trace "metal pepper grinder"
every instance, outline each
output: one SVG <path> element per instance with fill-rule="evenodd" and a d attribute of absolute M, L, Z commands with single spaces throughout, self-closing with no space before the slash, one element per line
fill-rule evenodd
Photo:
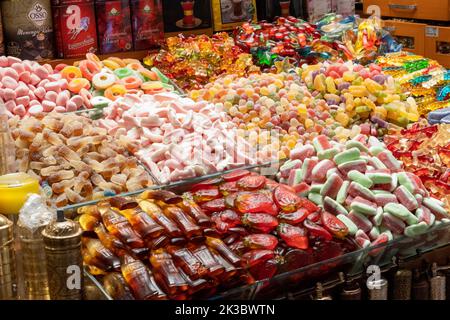
<path fill-rule="evenodd" d="M 71 220 L 65 219 L 63 211 L 59 210 L 57 213 L 57 220 L 47 225 L 42 233 L 44 240 L 49 281 L 49 286 L 50 298 L 53 300 L 82 300 L 83 278 L 83 269 L 81 249 L 81 239 L 82 231 L 79 224 Z"/>
<path fill-rule="evenodd" d="M 16 275 L 16 270 L 15 257 L 13 244 L 13 223 L 4 216 L 0 214 L 0 300 L 11 300 L 17 298 Z"/>
<path fill-rule="evenodd" d="M 412 300 L 429 300 L 429 298 L 430 288 L 429 283 L 425 276 L 417 269 L 415 269 L 413 273 L 414 274 L 413 278 L 412 291 Z"/>
<path fill-rule="evenodd" d="M 411 300 L 411 294 L 412 276 L 412 272 L 409 270 L 405 269 L 401 269 L 396 272 L 394 276 L 393 293 L 393 299 L 396 300 Z"/>
<path fill-rule="evenodd" d="M 446 277 L 438 273 L 441 270 L 445 270 L 449 268 L 448 266 L 442 267 L 438 267 L 436 263 L 433 263 L 431 268 L 432 276 L 430 279 L 430 299 L 433 300 L 446 300 Z"/>

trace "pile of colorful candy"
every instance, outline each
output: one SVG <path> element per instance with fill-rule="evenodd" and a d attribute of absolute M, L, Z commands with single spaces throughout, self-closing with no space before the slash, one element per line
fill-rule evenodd
<path fill-rule="evenodd" d="M 284 158 L 289 155 L 290 150 L 300 141 L 310 140 L 320 133 L 332 136 L 339 128 L 340 124 L 333 119 L 331 107 L 322 99 L 315 99 L 304 85 L 296 74 L 290 73 L 269 74 L 264 73 L 247 77 L 228 76 L 220 78 L 213 83 L 206 85 L 202 90 L 192 90 L 188 95 L 193 99 L 198 101 L 205 100 L 220 106 L 232 117 L 234 122 L 245 132 L 250 143 L 258 148 L 258 154 L 262 157 L 267 157 L 271 153 L 279 151 L 279 157 Z M 361 128 L 355 127 L 345 132 L 349 136 L 355 136 L 360 132 Z"/>
<path fill-rule="evenodd" d="M 245 140 L 237 135 L 237 129 L 235 124 L 229 121 L 227 115 L 219 108 L 214 105 L 203 102 L 195 102 L 188 98 L 181 98 L 172 92 L 160 94 L 136 96 L 128 95 L 118 100 L 105 110 L 105 119 L 98 120 L 98 124 L 107 129 L 110 134 L 114 135 L 118 138 L 124 136 L 131 140 L 139 143 L 139 149 L 135 154 L 142 162 L 148 166 L 155 177 L 162 183 L 195 177 L 245 164 L 253 164 L 256 160 L 253 150 Z"/>
<path fill-rule="evenodd" d="M 166 43 L 167 47 L 159 52 L 144 59 L 145 64 L 151 66 L 155 66 L 172 79 L 176 81 L 183 89 L 188 89 L 199 88 L 215 79 L 219 76 L 225 74 L 234 74 L 242 76 L 252 73 L 259 73 L 259 68 L 253 65 L 251 56 L 245 53 L 235 45 L 233 39 L 225 33 L 218 33 L 211 37 L 205 35 L 185 37 L 181 35 L 175 37 L 167 38 Z"/>
<path fill-rule="evenodd" d="M 1 56 L 0 59 L 0 97 L 5 104 L 6 112 L 9 117 L 16 115 L 22 118 L 28 115 L 32 116 L 44 112 L 66 112 L 75 111 L 87 103 L 85 93 L 78 91 L 76 95 L 71 95 L 69 82 L 52 68 L 49 64 L 42 65 L 33 61 L 23 61 L 17 58 Z"/>
<path fill-rule="evenodd" d="M 401 50 L 401 46 L 392 37 L 389 33 L 383 30 L 381 21 L 378 17 L 374 16 L 367 19 L 361 19 L 356 16 L 350 16 L 344 17 L 334 14 L 328 14 L 316 22 L 318 29 L 322 33 L 324 39 L 331 41 L 339 41 L 343 42 L 350 52 L 353 60 L 355 59 L 364 64 L 372 61 L 378 56 L 390 52 L 397 52 Z"/>
<path fill-rule="evenodd" d="M 382 128 L 388 128 L 388 122 L 404 127 L 411 122 L 416 122 L 419 118 L 417 107 L 413 98 L 407 98 L 396 85 L 394 79 L 383 74 L 380 67 L 374 64 L 367 67 L 350 62 L 342 63 L 326 63 L 299 68 L 298 70 L 307 86 L 312 90 L 316 98 L 325 98 L 333 112 L 333 116 L 341 125 L 345 127 L 354 122 L 361 123 L 369 119 Z"/>
<path fill-rule="evenodd" d="M 407 92 L 416 99 L 418 105 L 418 109 L 421 115 L 426 115 L 432 111 L 450 106 L 450 102 L 448 94 L 450 93 L 450 76 L 445 68 L 440 65 L 437 61 L 420 56 L 405 52 L 400 52 L 378 57 L 376 62 L 382 69 L 384 73 L 393 76 L 397 82 L 401 84 Z"/>
<path fill-rule="evenodd" d="M 446 124 L 450 124 L 450 107 L 446 107 L 448 108 L 439 109 L 432 111 L 428 114 L 428 122 L 431 124 L 435 124 L 439 123 Z"/>
<path fill-rule="evenodd" d="M 327 59 L 335 59 L 339 57 L 345 57 L 351 60 L 352 56 L 345 46 L 338 42 L 330 42 L 325 40 L 321 40 L 321 35 L 315 26 L 304 21 L 293 17 L 279 17 L 275 22 L 271 23 L 264 22 L 257 24 L 246 23 L 235 30 L 234 37 L 237 45 L 247 52 L 251 52 L 253 55 L 257 64 L 261 66 L 272 66 L 275 60 L 285 57 L 291 58 L 300 65 L 304 63 L 312 64 Z"/>
<path fill-rule="evenodd" d="M 241 264 L 241 260 L 221 239 L 208 237 L 211 232 L 210 219 L 195 203 L 167 191 L 146 191 L 136 199 L 126 198 L 113 198 L 106 202 L 102 202 L 95 206 L 80 208 L 80 224 L 84 230 L 93 232 L 98 239 L 83 238 L 83 258 L 91 273 L 98 275 L 113 272 L 120 281 L 112 291 L 107 282 L 106 287 L 115 299 L 125 298 L 123 294 L 128 291 L 127 298 L 144 299 L 185 299 L 212 295 L 217 289 L 242 285 L 252 280 Z M 119 291 L 117 285 L 124 289 Z M 123 296 L 117 296 L 121 291 Z"/>
<path fill-rule="evenodd" d="M 56 207 L 60 207 L 129 191 L 136 191 L 150 186 L 152 181 L 150 176 L 134 157 L 130 157 L 129 153 L 137 150 L 136 144 L 124 137 L 116 140 L 107 134 L 106 130 L 96 127 L 89 118 L 71 114 L 61 114 L 53 112 L 43 117 L 29 117 L 22 120 L 17 116 L 8 120 L 16 147 L 16 155 L 19 172 L 26 172 L 40 181 L 47 196 Z"/>
<path fill-rule="evenodd" d="M 332 215 L 324 211 L 320 212 L 318 207 L 308 200 L 297 196 L 291 188 L 244 170 L 237 170 L 217 179 L 202 182 L 192 186 L 192 190 L 180 196 L 170 192 L 158 190 L 146 191 L 136 199 L 117 197 L 93 206 L 81 208 L 79 220 L 83 229 L 94 233 L 96 238 L 83 238 L 84 260 L 93 274 L 104 274 L 120 270 L 123 278 L 123 287 L 128 289 L 136 299 L 158 299 L 166 297 L 176 299 L 209 296 L 216 291 L 257 280 L 269 278 L 279 272 L 289 271 L 309 264 L 338 256 L 355 249 L 354 245 L 343 239 L 348 232 L 347 227 Z"/>
<path fill-rule="evenodd" d="M 78 62 L 73 66 L 69 66 L 62 64 L 58 65 L 56 69 L 67 82 L 68 88 L 72 94 L 80 94 L 87 99 L 85 106 L 88 108 L 102 108 L 118 98 L 128 94 L 133 94 L 137 95 L 158 93 L 166 91 L 173 91 L 174 87 L 168 84 L 169 80 L 155 68 L 150 70 L 143 66 L 139 60 L 133 59 L 123 59 L 112 57 L 106 59 L 102 61 L 94 54 L 87 54 L 86 59 Z"/>
<path fill-rule="evenodd" d="M 450 210 L 450 124 L 435 125 L 429 126 L 425 121 L 418 123 L 414 124 L 410 128 L 402 130 L 392 130 L 389 136 L 385 136 L 385 141 L 389 150 L 391 150 L 394 156 L 403 162 L 406 170 L 419 176 L 424 184 L 433 196 L 444 201 Z"/>
<path fill-rule="evenodd" d="M 316 137 L 312 143 L 296 147 L 291 153 L 291 159 L 280 168 L 280 179 L 290 185 L 300 194 L 307 197 L 328 212 L 332 217 L 340 220 L 361 247 L 387 242 L 397 235 L 413 236 L 427 232 L 430 227 L 443 221 L 450 221 L 450 216 L 444 207 L 444 203 L 430 195 L 418 176 L 403 170 L 402 164 L 377 138 L 360 135 L 344 144 L 334 142 L 323 136 Z"/>

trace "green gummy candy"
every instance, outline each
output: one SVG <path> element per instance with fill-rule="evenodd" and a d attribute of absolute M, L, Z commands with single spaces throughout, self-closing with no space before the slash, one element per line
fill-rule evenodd
<path fill-rule="evenodd" d="M 161 82 L 166 83 L 168 83 L 170 81 L 168 77 L 163 74 L 158 68 L 154 67 L 152 67 L 151 70 L 152 71 L 156 73 Z"/>
<path fill-rule="evenodd" d="M 344 214 L 340 214 L 336 216 L 341 222 L 345 224 L 348 229 L 350 235 L 354 236 L 358 230 L 358 228 L 354 222 L 345 215 Z"/>
<path fill-rule="evenodd" d="M 321 191 L 324 185 L 325 184 L 315 184 L 313 185 L 312 185 L 309 191 L 311 193 L 316 193 L 320 194 Z"/>
<path fill-rule="evenodd" d="M 323 198 L 320 194 L 316 193 L 314 193 L 310 192 L 308 195 L 308 199 L 317 205 L 323 205 Z"/>
<path fill-rule="evenodd" d="M 356 212 L 361 213 L 366 215 L 375 216 L 377 213 L 377 209 L 364 203 L 361 203 L 357 201 L 353 201 L 350 206 L 350 208 Z"/>
<path fill-rule="evenodd" d="M 425 223 L 427 222 L 422 221 L 422 222 L 412 225 L 409 226 L 405 228 L 404 233 L 407 236 L 411 237 L 419 235 L 424 233 L 428 230 L 429 226 Z"/>
<path fill-rule="evenodd" d="M 114 69 L 114 74 L 119 78 L 121 79 L 127 77 L 132 76 L 134 71 L 128 68 L 119 68 L 115 70 Z"/>
<path fill-rule="evenodd" d="M 372 184 L 387 184 L 392 182 L 392 177 L 390 174 L 386 173 L 367 173 L 366 171 L 365 176 L 368 178 L 374 183 Z"/>
<path fill-rule="evenodd" d="M 373 218 L 373 220 L 376 226 L 380 226 L 382 224 L 383 218 L 383 210 L 380 206 L 379 208 L 378 206 L 376 214 Z"/>
<path fill-rule="evenodd" d="M 427 207 L 432 211 L 436 212 L 442 215 L 447 216 L 448 214 L 444 207 L 443 208 L 444 203 L 443 202 L 439 200 L 434 198 L 427 197 L 423 199 L 423 204 Z"/>
<path fill-rule="evenodd" d="M 387 169 L 386 165 L 379 159 L 376 157 L 371 157 L 371 160 L 374 165 L 375 168 L 378 169 Z"/>
<path fill-rule="evenodd" d="M 302 173 L 301 169 L 297 169 L 295 170 L 294 179 L 294 185 L 296 185 L 300 183 L 302 179 Z"/>
<path fill-rule="evenodd" d="M 346 208 L 331 198 L 327 196 L 324 199 L 324 203 L 325 203 L 330 206 L 334 208 L 338 213 L 339 214 L 343 214 L 347 215 L 348 213 L 349 212 L 345 209 Z"/>
<path fill-rule="evenodd" d="M 366 146 L 360 142 L 358 141 L 352 140 L 348 140 L 345 145 L 346 147 L 346 149 L 357 148 L 362 152 L 368 152 L 368 150 Z"/>
<path fill-rule="evenodd" d="M 327 179 L 333 174 L 338 172 L 338 169 L 337 168 L 333 168 L 329 170 L 328 170 L 326 175 Z"/>
<path fill-rule="evenodd" d="M 334 162 L 338 165 L 351 161 L 360 159 L 360 150 L 356 148 L 352 148 L 338 154 L 334 156 Z"/>
<path fill-rule="evenodd" d="M 93 97 L 90 101 L 93 107 L 95 108 L 102 109 L 109 106 L 109 105 L 112 101 L 109 99 L 105 97 L 99 96 L 95 96 L 97 97 Z"/>
<path fill-rule="evenodd" d="M 373 194 L 376 195 L 390 195 L 393 193 L 383 190 L 372 190 Z"/>
<path fill-rule="evenodd" d="M 369 237 L 373 238 L 374 239 L 378 238 L 378 237 L 380 234 L 379 228 L 376 226 L 372 227 L 372 228 L 369 233 Z"/>
<path fill-rule="evenodd" d="M 348 189 L 350 185 L 350 182 L 346 180 L 347 181 L 344 181 L 336 197 L 336 202 L 340 203 L 338 204 L 342 204 L 344 203 L 346 198 L 347 198 L 348 193 Z"/>
<path fill-rule="evenodd" d="M 333 159 L 334 156 L 339 153 L 339 149 L 338 149 L 335 147 L 328 149 L 318 152 L 318 154 L 317 155 L 319 160 L 330 159 L 330 160 Z"/>
<path fill-rule="evenodd" d="M 352 170 L 348 173 L 347 177 L 353 181 L 354 181 L 367 188 L 368 188 L 372 187 L 373 183 L 371 179 L 370 179 L 362 173 L 356 170 Z"/>
<path fill-rule="evenodd" d="M 399 184 L 404 186 L 412 193 L 414 193 L 414 186 L 412 182 L 409 178 L 405 172 L 401 172 L 397 174 L 398 182 Z"/>
<path fill-rule="evenodd" d="M 376 156 L 383 151 L 387 150 L 384 147 L 380 146 L 373 146 L 369 148 L 369 152 L 374 156 Z"/>
<path fill-rule="evenodd" d="M 384 210 L 389 213 L 402 220 L 407 222 L 408 225 L 417 224 L 418 222 L 418 218 L 414 215 L 405 207 L 401 204 L 397 203 L 389 203 L 384 206 Z"/>

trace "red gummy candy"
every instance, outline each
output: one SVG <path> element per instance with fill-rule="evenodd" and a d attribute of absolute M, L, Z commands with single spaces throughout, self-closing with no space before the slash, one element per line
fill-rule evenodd
<path fill-rule="evenodd" d="M 252 234 L 243 238 L 243 241 L 244 245 L 250 249 L 259 249 L 274 250 L 278 244 L 278 240 L 275 236 L 268 234 Z"/>
<path fill-rule="evenodd" d="M 270 215 L 266 214 L 263 214 L 254 213 L 250 214 L 245 214 L 242 218 L 242 223 L 246 226 L 252 229 L 257 230 L 264 233 L 268 233 L 275 229 L 278 225 L 278 220 L 274 217 Z"/>
<path fill-rule="evenodd" d="M 245 176 L 249 175 L 251 173 L 247 170 L 236 170 L 229 173 L 223 175 L 222 178 L 227 182 L 236 181 L 240 179 Z"/>
<path fill-rule="evenodd" d="M 291 213 L 282 213 L 278 215 L 278 217 L 279 221 L 293 225 L 296 225 L 304 221 L 310 214 L 308 210 L 304 208 L 301 208 Z"/>
<path fill-rule="evenodd" d="M 247 175 L 237 181 L 236 185 L 242 190 L 249 190 L 247 191 L 255 190 L 263 188 L 266 182 L 266 178 L 263 176 L 258 175 L 258 176 Z"/>
<path fill-rule="evenodd" d="M 217 185 L 222 182 L 222 179 L 220 178 L 212 178 L 198 183 L 193 185 L 191 188 L 192 191 L 196 191 L 202 189 Z"/>
<path fill-rule="evenodd" d="M 292 212 L 296 211 L 301 201 L 300 197 L 299 197 L 293 192 L 292 192 L 282 185 L 279 185 L 278 187 L 274 189 L 273 194 L 274 201 L 279 208 L 286 212 Z"/>
<path fill-rule="evenodd" d="M 265 261 L 264 261 L 250 268 L 249 267 L 249 271 L 255 280 L 271 279 L 269 278 L 271 278 L 277 273 L 279 264 L 277 260 L 275 259 L 270 259 Z"/>
<path fill-rule="evenodd" d="M 230 195 L 228 194 L 234 193 L 239 191 L 239 189 L 237 186 L 235 181 L 230 181 L 232 182 L 226 182 L 220 185 L 219 187 L 219 191 L 225 196 Z"/>
<path fill-rule="evenodd" d="M 309 200 L 305 198 L 301 198 L 300 196 L 300 201 L 298 207 L 300 208 L 304 208 L 308 210 L 311 213 L 315 212 L 319 210 L 319 207 L 315 204 Z"/>
<path fill-rule="evenodd" d="M 242 263 L 243 267 L 250 268 L 270 259 L 274 258 L 274 252 L 271 250 L 252 250 L 242 255 Z"/>
<path fill-rule="evenodd" d="M 322 211 L 321 216 L 321 220 L 324 227 L 336 237 L 341 239 L 345 237 L 348 233 L 349 231 L 345 224 L 338 219 L 337 217 L 330 213 L 326 211 Z"/>
<path fill-rule="evenodd" d="M 324 228 L 308 219 L 306 219 L 303 223 L 304 227 L 308 230 L 310 234 L 316 237 L 324 239 L 324 240 L 328 241 L 332 240 L 333 236 Z"/>
<path fill-rule="evenodd" d="M 308 249 L 309 245 L 307 234 L 307 230 L 302 227 L 298 227 L 283 223 L 282 223 L 277 227 L 278 234 L 284 241 L 288 246 L 299 249 Z"/>
<path fill-rule="evenodd" d="M 216 199 L 202 203 L 200 206 L 205 212 L 209 213 L 222 211 L 226 209 L 225 203 L 225 199 L 223 198 L 218 198 L 220 199 Z"/>
<path fill-rule="evenodd" d="M 265 194 L 260 192 L 240 192 L 237 196 L 234 202 L 236 207 L 239 212 L 244 213 L 265 213 L 273 215 L 277 215 L 277 211 L 276 208 L 274 209 L 273 203 L 271 198 Z"/>
<path fill-rule="evenodd" d="M 204 186 L 200 189 L 196 190 L 193 194 L 193 199 L 194 197 L 195 202 L 200 203 L 210 201 L 221 197 L 221 195 L 217 186 L 212 185 L 210 186 Z"/>

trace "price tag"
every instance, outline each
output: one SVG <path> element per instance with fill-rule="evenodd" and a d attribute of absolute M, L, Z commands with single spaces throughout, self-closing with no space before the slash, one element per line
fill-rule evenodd
<path fill-rule="evenodd" d="M 426 37 L 435 37 L 435 38 L 439 36 L 439 31 L 438 27 L 428 26 L 426 26 L 425 29 L 425 33 Z"/>

